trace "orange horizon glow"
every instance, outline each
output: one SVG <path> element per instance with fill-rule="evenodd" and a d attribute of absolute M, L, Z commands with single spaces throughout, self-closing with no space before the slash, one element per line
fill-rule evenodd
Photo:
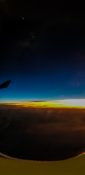
<path fill-rule="evenodd" d="M 43 101 L 12 101 L 14 100 L 0 102 L 0 104 L 13 105 L 24 107 L 28 107 L 39 108 L 85 108 L 85 99 L 64 99 L 62 100 L 57 100 Z"/>

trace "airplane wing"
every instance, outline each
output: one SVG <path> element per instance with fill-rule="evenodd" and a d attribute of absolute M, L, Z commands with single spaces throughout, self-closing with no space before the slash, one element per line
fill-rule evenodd
<path fill-rule="evenodd" d="M 8 80 L 4 82 L 5 83 L 0 84 L 0 89 L 7 88 L 11 82 L 11 80 Z"/>

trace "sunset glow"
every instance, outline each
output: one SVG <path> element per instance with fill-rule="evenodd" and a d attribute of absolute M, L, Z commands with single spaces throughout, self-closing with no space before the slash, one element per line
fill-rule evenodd
<path fill-rule="evenodd" d="M 7 104 L 19 106 L 24 107 L 29 107 L 38 108 L 36 107 L 43 108 L 59 108 L 63 107 L 64 108 L 85 108 L 85 99 L 66 99 L 62 100 L 57 100 L 43 101 L 5 101 L 0 103 L 3 104 Z"/>

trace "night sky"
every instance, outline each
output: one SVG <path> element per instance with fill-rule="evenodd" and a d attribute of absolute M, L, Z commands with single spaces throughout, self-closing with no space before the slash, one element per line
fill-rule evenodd
<path fill-rule="evenodd" d="M 79 9 L 80 5 L 68 1 L 68 4 L 63 1 L 33 0 L 0 0 L 0 85 L 7 80 L 11 80 L 11 82 L 7 88 L 1 89 L 0 87 L 0 166 L 1 164 L 0 170 L 1 174 L 41 174 L 52 175 L 50 174 L 68 175 L 79 174 L 85 175 L 85 155 L 80 155 L 81 153 L 85 153 L 85 9 Z M 17 158 L 26 159 L 28 160 L 13 160 L 5 159 L 4 156 L 11 156 Z M 58 160 L 55 162 L 44 162 L 26 161 L 29 160 Z M 61 161 L 57 161 L 77 155 L 79 155 L 72 159 Z M 26 103 L 18 103 L 22 101 L 33 101 Z M 72 100 L 74 99 L 82 99 L 80 100 Z M 61 100 L 63 99 L 70 99 L 68 100 Z M 59 101 L 56 99 L 62 99 Z M 8 103 L 2 103 L 3 101 Z M 56 104 L 55 108 L 54 102 Z"/>
<path fill-rule="evenodd" d="M 31 100 L 56 99 L 79 98 L 85 98 L 85 25 L 84 14 L 80 12 L 74 11 L 70 11 L 66 12 L 62 10 L 58 11 L 58 7 L 54 9 L 51 5 L 46 9 L 43 4 L 42 8 L 38 8 L 36 4 L 32 7 L 31 3 L 26 4 L 25 2 L 19 1 L 18 2 L 14 1 L 13 2 L 0 0 L 0 53 L 0 82 L 10 79 L 12 81 L 10 85 L 7 89 L 0 91 L 0 100 Z M 21 6 L 19 7 L 19 2 Z"/>

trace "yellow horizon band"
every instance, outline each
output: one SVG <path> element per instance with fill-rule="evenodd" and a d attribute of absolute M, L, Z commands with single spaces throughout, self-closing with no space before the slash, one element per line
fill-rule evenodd
<path fill-rule="evenodd" d="M 41 108 L 85 108 L 85 99 L 64 99 L 62 100 L 57 100 L 43 101 L 35 101 L 37 102 L 33 101 L 8 101 L 0 102 L 0 104 L 13 105 L 24 107 L 28 107 Z"/>

